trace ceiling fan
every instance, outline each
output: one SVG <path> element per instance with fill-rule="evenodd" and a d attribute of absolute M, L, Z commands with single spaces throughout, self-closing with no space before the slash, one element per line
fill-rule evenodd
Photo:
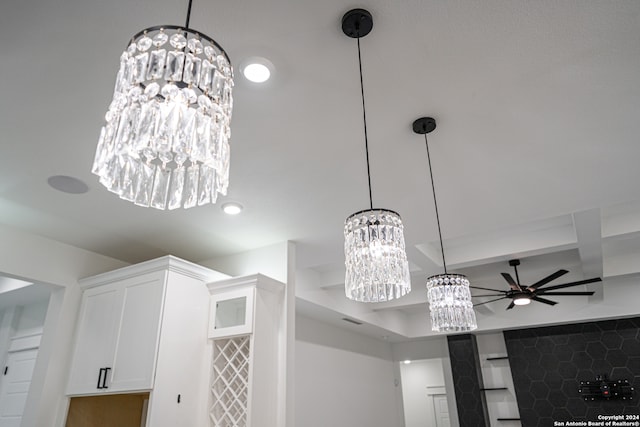
<path fill-rule="evenodd" d="M 517 268 L 520 263 L 519 259 L 509 260 L 509 265 L 514 267 L 516 280 L 508 273 L 500 273 L 508 283 L 510 287 L 508 291 L 472 286 L 470 288 L 496 292 L 496 294 L 473 295 L 473 297 L 480 297 L 499 296 L 501 297 L 475 304 L 474 306 L 481 305 L 504 299 L 512 299 L 511 303 L 507 306 L 507 310 L 511 309 L 516 305 L 528 305 L 532 300 L 538 302 L 553 306 L 558 303 L 540 296 L 589 296 L 594 294 L 594 291 L 561 292 L 549 292 L 561 289 L 602 281 L 600 277 L 545 287 L 544 286 L 550 282 L 568 273 L 567 270 L 561 269 L 550 275 L 529 286 L 524 286 L 520 284 Z"/>

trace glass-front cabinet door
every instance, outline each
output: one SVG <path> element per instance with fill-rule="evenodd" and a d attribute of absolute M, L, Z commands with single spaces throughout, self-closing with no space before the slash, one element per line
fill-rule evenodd
<path fill-rule="evenodd" d="M 211 317 L 209 327 L 209 336 L 212 338 L 237 336 L 252 333 L 253 327 L 253 305 L 255 288 L 245 288 L 216 294 L 212 296 L 212 304 Z"/>

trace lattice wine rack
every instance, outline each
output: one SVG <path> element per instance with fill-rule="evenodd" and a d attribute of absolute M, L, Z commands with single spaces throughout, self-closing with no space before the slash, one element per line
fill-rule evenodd
<path fill-rule="evenodd" d="M 213 395 L 213 405 L 210 410 L 210 415 L 213 427 L 245 427 L 247 423 L 249 380 L 250 340 L 250 336 L 214 340 L 213 375 L 211 386 L 211 391 Z"/>

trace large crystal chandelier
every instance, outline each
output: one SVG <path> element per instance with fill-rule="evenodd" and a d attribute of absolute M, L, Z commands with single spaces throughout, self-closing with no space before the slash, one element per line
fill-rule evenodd
<path fill-rule="evenodd" d="M 367 10 L 355 9 L 346 13 L 342 20 L 342 29 L 347 36 L 357 39 L 365 141 L 370 208 L 353 214 L 346 219 L 344 228 L 345 242 L 345 293 L 348 298 L 360 302 L 379 302 L 392 300 L 404 296 L 411 291 L 409 267 L 406 255 L 402 221 L 396 212 L 385 209 L 373 209 L 368 144 L 360 46 L 360 37 L 366 36 L 371 30 L 373 25 L 371 14 Z"/>
<path fill-rule="evenodd" d="M 100 181 L 108 190 L 137 205 L 162 209 L 186 208 L 216 202 L 218 194 L 227 194 L 230 150 L 229 145 L 232 103 L 233 72 L 227 53 L 211 38 L 189 28 L 191 4 L 190 0 L 185 27 L 167 25 L 148 28 L 135 35 L 121 57 L 112 101 L 105 116 L 106 123 L 101 130 L 92 171 L 100 177 Z"/>
<path fill-rule="evenodd" d="M 441 332 L 470 331 L 477 329 L 477 324 L 469 287 L 469 281 L 464 275 L 448 273 L 445 256 L 434 183 L 427 138 L 427 134 L 434 130 L 436 126 L 435 119 L 428 117 L 424 117 L 414 121 L 413 128 L 415 133 L 424 135 L 431 183 L 443 263 L 444 273 L 427 278 L 427 293 L 432 327 L 432 331 Z"/>

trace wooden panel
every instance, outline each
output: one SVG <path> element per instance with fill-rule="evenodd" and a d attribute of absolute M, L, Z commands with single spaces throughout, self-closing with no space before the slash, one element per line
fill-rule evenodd
<path fill-rule="evenodd" d="M 66 427 L 110 427 L 114 426 L 123 427 L 141 427 L 142 418 L 145 404 L 145 400 L 149 400 L 149 393 L 141 393 L 139 394 L 125 394 L 79 397 L 71 398 L 67 418 Z"/>

